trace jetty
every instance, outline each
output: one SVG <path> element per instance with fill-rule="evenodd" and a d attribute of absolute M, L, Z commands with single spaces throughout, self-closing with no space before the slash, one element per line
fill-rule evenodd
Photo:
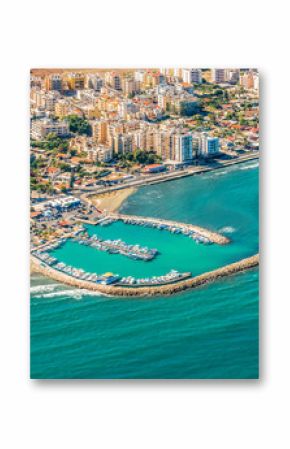
<path fill-rule="evenodd" d="M 157 218 L 128 215 L 117 213 L 111 213 L 108 217 L 115 221 L 120 220 L 125 223 L 138 225 L 145 226 L 157 227 L 158 229 L 165 230 L 175 233 L 180 233 L 184 235 L 187 235 L 199 243 L 215 243 L 220 245 L 224 245 L 230 243 L 230 239 L 218 233 L 199 226 L 193 225 L 188 223 L 184 223 L 170 220 Z"/>
<path fill-rule="evenodd" d="M 168 295 L 199 287 L 208 283 L 213 282 L 227 276 L 235 274 L 250 269 L 257 267 L 259 264 L 259 253 L 252 256 L 203 274 L 173 282 L 165 285 L 148 286 L 128 287 L 123 286 L 98 284 L 94 282 L 77 278 L 72 275 L 60 271 L 40 260 L 32 254 L 31 261 L 32 269 L 59 282 L 82 289 L 90 290 L 99 292 L 105 295 L 120 297 L 148 297 Z"/>
<path fill-rule="evenodd" d="M 93 236 L 85 235 L 81 235 L 74 238 L 73 240 L 79 243 L 79 244 L 89 246 L 98 250 L 101 251 L 107 252 L 111 254 L 120 254 L 128 257 L 132 259 L 137 260 L 149 261 L 155 258 L 158 253 L 158 249 L 151 249 L 147 247 L 142 247 L 137 244 L 134 245 L 126 243 L 120 239 L 110 240 L 104 240 L 98 237 L 94 234 Z"/>

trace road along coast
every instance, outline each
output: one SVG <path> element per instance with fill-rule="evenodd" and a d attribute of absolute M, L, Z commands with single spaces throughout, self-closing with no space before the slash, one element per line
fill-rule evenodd
<path fill-rule="evenodd" d="M 239 261 L 200 275 L 170 284 L 157 286 L 143 287 L 125 287 L 110 285 L 104 285 L 96 284 L 92 282 L 78 279 L 57 270 L 41 262 L 35 257 L 31 255 L 31 263 L 34 271 L 42 273 L 42 274 L 62 283 L 83 289 L 100 292 L 106 295 L 121 297 L 148 297 L 174 294 L 188 289 L 192 289 L 217 280 L 221 278 L 253 268 L 259 265 L 259 254 L 257 254 Z"/>
<path fill-rule="evenodd" d="M 197 175 L 225 168 L 229 166 L 252 161 L 253 160 L 259 160 L 259 155 L 255 154 L 251 154 L 249 155 L 244 155 L 232 160 L 224 161 L 220 165 L 208 166 L 202 166 L 192 167 L 185 170 L 178 171 L 171 173 L 162 173 L 157 175 L 145 177 L 118 185 L 100 188 L 85 189 L 80 192 L 79 191 L 80 197 L 83 201 L 93 205 L 102 210 L 105 210 L 109 212 L 114 212 L 118 210 L 126 199 L 134 193 L 136 192 L 139 187 L 172 181 L 178 179 L 195 175 Z"/>
<path fill-rule="evenodd" d="M 114 186 L 82 189 L 82 199 L 91 202 L 97 201 L 99 197 L 102 199 L 101 195 L 126 189 L 135 188 L 132 191 L 125 195 L 125 199 L 134 192 L 137 187 L 172 181 L 176 179 L 201 174 L 226 168 L 226 167 L 255 160 L 259 160 L 259 154 L 251 154 L 249 155 L 243 155 L 238 158 L 232 160 L 224 161 L 222 163 L 211 165 L 190 167 L 186 169 L 178 171 L 158 174 L 151 176 L 144 176 L 139 179 L 137 179 L 121 184 Z"/>

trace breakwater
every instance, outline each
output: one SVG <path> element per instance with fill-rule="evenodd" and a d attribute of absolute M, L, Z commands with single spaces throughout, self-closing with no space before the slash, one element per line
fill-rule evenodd
<path fill-rule="evenodd" d="M 169 230 L 180 229 L 183 234 L 194 233 L 193 237 L 195 236 L 199 236 L 206 239 L 210 242 L 222 245 L 230 243 L 230 239 L 216 232 L 195 225 L 169 220 L 164 219 L 147 217 L 128 215 L 117 213 L 113 214 L 110 214 L 108 218 L 110 217 L 114 220 L 120 220 L 126 223 L 131 223 L 139 225 L 147 224 L 153 226 L 165 226 Z"/>
<path fill-rule="evenodd" d="M 32 266 L 34 271 L 38 271 L 44 275 L 54 279 L 65 284 L 83 289 L 95 291 L 108 295 L 122 297 L 134 297 L 138 296 L 143 297 L 148 297 L 174 294 L 189 289 L 195 288 L 211 282 L 213 282 L 221 278 L 253 268 L 259 265 L 259 254 L 255 255 L 203 274 L 171 284 L 158 286 L 131 288 L 111 285 L 102 285 L 87 281 L 78 279 L 54 269 L 44 263 L 39 261 L 36 257 L 32 256 L 31 257 Z"/>

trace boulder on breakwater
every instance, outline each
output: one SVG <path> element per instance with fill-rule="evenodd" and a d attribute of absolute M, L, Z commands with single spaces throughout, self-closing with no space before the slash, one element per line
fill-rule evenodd
<path fill-rule="evenodd" d="M 106 295 L 122 297 L 147 297 L 167 295 L 171 295 L 189 289 L 195 288 L 207 283 L 212 282 L 220 278 L 246 270 L 253 268 L 259 265 L 259 254 L 243 259 L 239 261 L 200 275 L 174 283 L 165 285 L 145 287 L 125 287 L 110 285 L 102 285 L 87 281 L 78 279 L 43 264 L 36 258 L 31 255 L 32 265 L 34 270 L 65 284 L 88 290 L 97 291 Z"/>

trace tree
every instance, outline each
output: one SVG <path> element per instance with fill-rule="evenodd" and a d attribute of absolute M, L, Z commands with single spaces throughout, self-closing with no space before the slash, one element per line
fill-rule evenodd
<path fill-rule="evenodd" d="M 65 118 L 65 120 L 69 122 L 69 127 L 70 131 L 77 134 L 90 136 L 92 132 L 91 126 L 87 120 L 83 118 L 76 115 L 70 115 Z"/>

